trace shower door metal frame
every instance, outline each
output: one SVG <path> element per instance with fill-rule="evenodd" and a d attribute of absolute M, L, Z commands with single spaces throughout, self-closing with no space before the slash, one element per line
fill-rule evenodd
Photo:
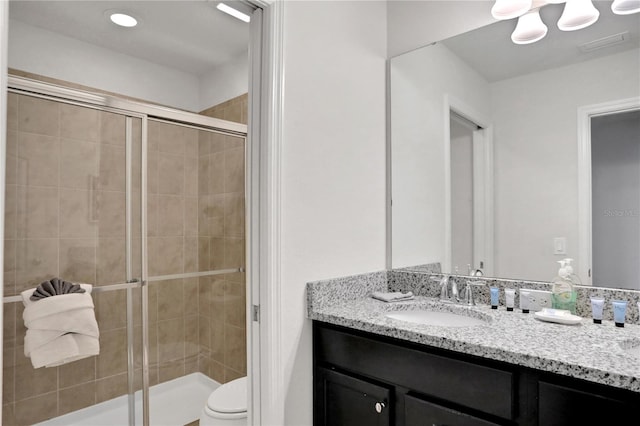
<path fill-rule="evenodd" d="M 119 114 L 126 116 L 126 142 L 125 146 L 126 176 L 125 204 L 126 236 L 126 282 L 104 286 L 94 287 L 92 291 L 97 293 L 106 291 L 127 290 L 127 334 L 128 386 L 128 414 L 130 426 L 135 426 L 135 403 L 133 337 L 133 288 L 141 288 L 142 356 L 142 390 L 143 426 L 150 426 L 149 378 L 149 364 L 148 283 L 169 280 L 218 275 L 246 271 L 243 267 L 192 273 L 175 274 L 149 277 L 148 271 L 147 222 L 147 180 L 148 119 L 219 133 L 243 139 L 245 151 L 245 175 L 248 166 L 247 161 L 247 125 L 228 121 L 170 108 L 128 100 L 105 94 L 94 93 L 22 77 L 8 76 L 8 91 L 26 95 Z M 132 202 L 131 197 L 132 169 L 131 156 L 132 118 L 141 118 L 141 188 L 140 193 L 141 279 L 133 278 L 132 267 L 132 232 Z M 3 303 L 21 302 L 21 295 L 3 297 Z M 245 182 L 245 191 L 249 190 Z M 244 196 L 248 198 L 247 191 Z"/>

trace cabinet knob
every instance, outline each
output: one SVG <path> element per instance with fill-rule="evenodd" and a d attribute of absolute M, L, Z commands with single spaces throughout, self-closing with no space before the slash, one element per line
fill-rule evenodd
<path fill-rule="evenodd" d="M 383 402 L 376 402 L 375 407 L 375 409 L 377 413 L 381 413 L 384 409 L 385 407 L 385 403 Z"/>

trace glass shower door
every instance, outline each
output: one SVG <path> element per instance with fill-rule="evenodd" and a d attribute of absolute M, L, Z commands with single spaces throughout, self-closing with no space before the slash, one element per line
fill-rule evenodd
<path fill-rule="evenodd" d="M 141 275 L 141 205 L 140 201 L 142 119 L 112 111 L 13 92 L 8 97 L 7 165 L 6 170 L 4 329 L 3 425 L 48 422 L 52 424 L 95 424 L 81 415 L 92 416 L 86 409 L 98 403 L 119 400 L 123 405 L 112 424 L 126 424 L 129 420 L 128 406 L 141 373 L 141 360 L 132 350 L 132 344 L 141 333 L 139 310 L 133 309 L 140 296 L 139 284 L 127 284 Z M 23 304 L 19 294 L 55 277 L 72 282 L 91 284 L 94 310 L 100 333 L 100 354 L 59 366 L 35 368 L 24 352 Z"/>

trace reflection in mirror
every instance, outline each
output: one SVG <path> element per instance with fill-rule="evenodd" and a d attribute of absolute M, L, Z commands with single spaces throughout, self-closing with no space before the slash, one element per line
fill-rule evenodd
<path fill-rule="evenodd" d="M 628 170 L 628 175 L 612 173 L 606 184 L 622 193 L 640 193 L 640 157 L 629 155 L 601 158 L 601 152 L 619 151 L 619 129 L 601 136 L 605 147 L 592 146 L 591 137 L 599 132 L 591 127 L 600 121 L 595 117 L 611 117 L 611 128 L 616 126 L 618 114 L 640 109 L 640 14 L 622 16 L 611 13 L 611 1 L 595 2 L 601 17 L 594 25 L 578 31 L 562 32 L 555 25 L 562 12 L 562 5 L 547 4 L 540 13 L 550 30 L 544 39 L 531 45 L 514 45 L 510 38 L 516 22 L 502 21 L 390 59 L 391 161 L 392 226 L 391 261 L 394 268 L 441 262 L 443 271 L 464 273 L 483 264 L 485 275 L 505 278 L 550 281 L 558 272 L 558 260 L 571 257 L 582 282 L 599 286 L 640 289 L 636 250 L 640 243 L 640 200 L 600 199 L 594 192 L 592 207 L 591 178 L 593 154 L 594 191 L 598 188 L 601 163 L 611 170 Z M 475 138 L 466 148 L 458 146 L 458 131 L 451 126 L 451 117 L 458 114 L 484 133 L 482 147 L 477 147 Z M 602 242 L 603 221 L 633 240 L 625 249 L 614 241 Z M 638 126 L 628 125 L 627 137 L 639 152 L 640 134 Z M 479 190 L 475 179 L 484 178 L 484 188 Z M 638 123 L 638 114 L 631 114 L 630 123 Z M 483 154 L 479 165 L 476 152 Z M 463 161 L 468 169 L 461 171 Z"/>

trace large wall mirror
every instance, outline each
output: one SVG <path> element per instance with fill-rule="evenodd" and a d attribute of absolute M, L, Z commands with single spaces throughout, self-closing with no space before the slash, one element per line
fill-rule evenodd
<path fill-rule="evenodd" d="M 467 274 L 468 269 L 482 268 L 486 276 L 516 279 L 550 281 L 557 273 L 559 260 L 570 257 L 583 284 L 607 287 L 640 289 L 640 65 L 640 13 L 622 16 L 611 13 L 611 1 L 596 1 L 601 18 L 594 24 L 578 31 L 562 32 L 556 27 L 564 4 L 548 4 L 539 11 L 549 30 L 545 38 L 533 44 L 517 45 L 510 40 L 517 20 L 502 21 L 390 58 L 391 267 L 398 268 L 441 262 L 443 272 Z"/>

